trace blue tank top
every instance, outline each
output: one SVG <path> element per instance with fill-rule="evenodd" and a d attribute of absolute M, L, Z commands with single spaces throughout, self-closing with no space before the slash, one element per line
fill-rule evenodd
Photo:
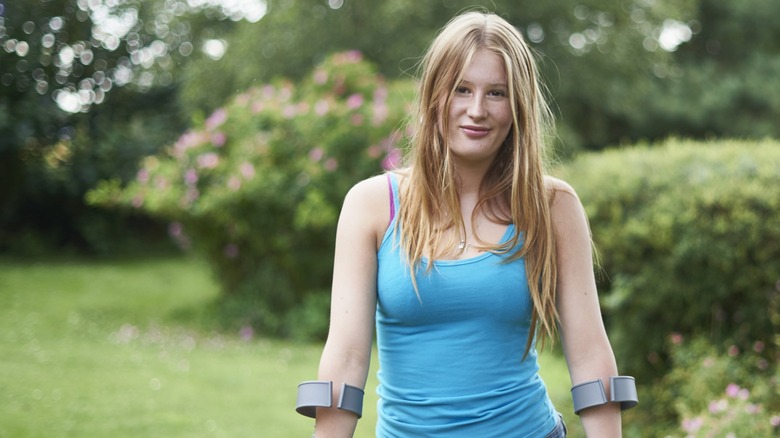
<path fill-rule="evenodd" d="M 537 355 L 534 347 L 523 360 L 529 330 L 532 305 L 527 284 L 524 258 L 505 263 L 507 256 L 486 252 L 472 258 L 461 260 L 436 260 L 430 272 L 424 273 L 429 260 L 423 260 L 416 274 L 419 296 L 415 293 L 408 268 L 394 238 L 396 213 L 386 232 L 378 253 L 377 293 L 378 297 L 376 316 L 379 363 L 377 438 L 440 437 L 452 438 L 527 437 L 543 437 L 555 428 L 558 416 L 548 396 L 546 388 L 538 373 Z M 395 176 L 391 174 L 393 211 L 398 209 L 398 185 Z M 514 225 L 509 225 L 502 241 L 508 241 L 516 231 Z"/>

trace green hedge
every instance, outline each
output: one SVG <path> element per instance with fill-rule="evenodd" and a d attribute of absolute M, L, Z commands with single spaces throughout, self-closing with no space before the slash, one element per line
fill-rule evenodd
<path fill-rule="evenodd" d="M 323 336 L 326 332 L 336 222 L 344 195 L 355 182 L 393 166 L 401 156 L 395 144 L 402 136 L 396 132 L 408 111 L 407 102 L 411 95 L 411 81 L 387 83 L 357 51 L 331 55 L 299 84 L 283 80 L 247 90 L 204 120 L 198 122 L 163 153 L 145 158 L 135 181 L 123 188 L 118 181 L 105 181 L 88 195 L 93 204 L 137 209 L 171 222 L 170 233 L 184 247 L 190 247 L 207 258 L 227 298 L 223 303 L 236 324 L 251 324 L 268 335 Z"/>
<path fill-rule="evenodd" d="M 671 139 L 660 145 L 636 147 L 583 155 L 560 169 L 558 173 L 576 188 L 586 208 L 600 262 L 600 292 L 610 334 L 622 371 L 649 381 L 666 373 L 670 366 L 668 340 L 670 336 L 703 337 L 716 346 L 733 351 L 748 351 L 756 345 L 763 345 L 759 355 L 775 365 L 780 357 L 780 234 L 780 143 L 774 140 L 698 142 Z"/>

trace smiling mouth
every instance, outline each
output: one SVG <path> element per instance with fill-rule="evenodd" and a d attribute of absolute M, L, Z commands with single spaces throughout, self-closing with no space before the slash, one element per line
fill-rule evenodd
<path fill-rule="evenodd" d="M 466 135 L 470 137 L 482 137 L 486 135 L 490 132 L 490 129 L 484 127 L 464 125 L 460 127 Z"/>

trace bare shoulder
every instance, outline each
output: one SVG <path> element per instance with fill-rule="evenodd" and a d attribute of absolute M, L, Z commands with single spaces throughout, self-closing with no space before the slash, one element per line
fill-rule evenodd
<path fill-rule="evenodd" d="M 570 184 L 563 180 L 550 176 L 545 176 L 545 185 L 550 194 L 551 204 L 553 215 L 556 211 L 561 212 L 561 210 L 566 211 L 573 208 L 577 210 L 581 210 L 581 203 L 575 190 Z"/>
<path fill-rule="evenodd" d="M 366 227 L 374 232 L 383 234 L 389 222 L 390 212 L 391 193 L 387 174 L 381 174 L 361 181 L 354 185 L 346 195 L 342 209 L 342 220 L 346 220 L 355 225 Z"/>
<path fill-rule="evenodd" d="M 350 189 L 345 198 L 345 203 L 355 203 L 374 210 L 378 206 L 386 204 L 389 208 L 390 192 L 387 174 L 381 174 L 363 180 L 357 183 Z"/>
<path fill-rule="evenodd" d="M 546 186 L 550 193 L 550 215 L 552 224 L 558 239 L 558 244 L 566 246 L 576 241 L 581 241 L 584 245 L 585 241 L 590 241 L 590 231 L 587 216 L 584 208 L 576 192 L 572 186 L 566 182 L 560 179 L 552 177 L 546 177 L 545 182 Z"/>
<path fill-rule="evenodd" d="M 557 193 L 558 192 L 568 192 L 568 193 L 576 196 L 574 189 L 570 184 L 563 180 L 552 176 L 546 175 L 544 178 L 544 182 L 547 189 Z"/>

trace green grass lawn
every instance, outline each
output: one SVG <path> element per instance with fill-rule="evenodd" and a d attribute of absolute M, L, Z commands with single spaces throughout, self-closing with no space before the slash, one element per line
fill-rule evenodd
<path fill-rule="evenodd" d="M 297 382 L 315 378 L 321 345 L 272 340 L 257 336 L 247 339 L 238 333 L 220 331 L 211 314 L 218 290 L 205 265 L 193 259 L 171 257 L 143 260 L 22 262 L 6 259 L 0 260 L 0 437 L 305 437 L 311 434 L 313 421 L 293 412 Z M 558 409 L 565 414 L 573 437 L 582 436 L 580 426 L 570 411 L 569 380 L 564 361 L 558 355 L 546 354 L 542 358 L 543 375 Z M 373 360 L 367 392 L 364 417 L 359 423 L 357 437 L 372 437 L 375 420 L 375 364 Z"/>

